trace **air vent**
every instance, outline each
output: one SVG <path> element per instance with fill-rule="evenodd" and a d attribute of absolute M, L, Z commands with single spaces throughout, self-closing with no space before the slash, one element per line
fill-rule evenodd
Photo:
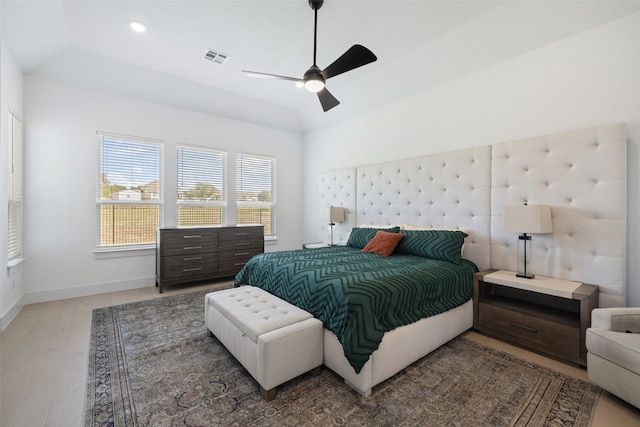
<path fill-rule="evenodd" d="M 210 49 L 206 53 L 204 57 L 207 60 L 215 63 L 222 64 L 228 59 L 228 55 L 218 52 L 215 51 Z"/>

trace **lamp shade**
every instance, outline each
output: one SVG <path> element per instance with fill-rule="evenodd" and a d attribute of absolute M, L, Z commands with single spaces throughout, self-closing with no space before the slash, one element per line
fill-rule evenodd
<path fill-rule="evenodd" d="M 534 234 L 541 234 L 553 232 L 550 207 L 543 205 L 521 205 L 519 206 L 507 206 L 503 207 L 503 215 L 502 219 L 503 231 L 508 232 Z"/>
<path fill-rule="evenodd" d="M 330 206 L 327 210 L 326 217 L 330 223 L 336 223 L 336 222 L 340 223 L 344 221 L 345 213 L 345 209 L 342 207 L 338 207 Z"/>

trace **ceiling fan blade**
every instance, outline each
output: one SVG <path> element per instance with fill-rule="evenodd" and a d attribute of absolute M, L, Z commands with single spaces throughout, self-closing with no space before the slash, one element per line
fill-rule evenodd
<path fill-rule="evenodd" d="M 250 77 L 274 79 L 285 80 L 303 83 L 303 79 L 291 77 L 285 76 L 272 74 L 252 71 L 244 70 L 243 71 L 244 74 Z"/>
<path fill-rule="evenodd" d="M 322 71 L 322 75 L 326 79 L 330 78 L 370 63 L 376 61 L 377 57 L 368 49 L 362 45 L 356 44 L 350 48 L 341 56 Z"/>
<path fill-rule="evenodd" d="M 317 93 L 319 99 L 323 109 L 325 113 L 326 112 L 340 104 L 340 102 L 325 88 L 318 92 Z"/>

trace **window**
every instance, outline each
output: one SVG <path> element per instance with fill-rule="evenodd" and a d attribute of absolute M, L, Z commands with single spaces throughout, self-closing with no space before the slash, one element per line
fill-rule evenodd
<path fill-rule="evenodd" d="M 178 226 L 220 225 L 226 222 L 226 197 L 225 178 L 226 156 L 224 152 L 203 148 L 198 148 L 190 146 L 178 146 Z"/>
<path fill-rule="evenodd" d="M 237 200 L 237 224 L 263 224 L 265 236 L 275 236 L 275 214 L 276 210 L 275 185 L 275 159 L 266 157 L 246 154 L 238 154 L 236 167 L 237 175 Z"/>
<path fill-rule="evenodd" d="M 8 120 L 8 163 L 7 167 L 8 175 L 7 185 L 8 199 L 8 261 L 22 257 L 23 206 L 22 199 L 23 188 L 22 184 L 23 180 L 22 137 L 22 124 L 20 120 L 13 112 L 9 111 Z"/>
<path fill-rule="evenodd" d="M 98 219 L 98 248 L 108 248 L 122 246 L 127 247 L 154 244 L 156 229 L 160 224 L 163 197 L 162 168 L 162 142 L 105 134 L 98 134 L 98 199 L 97 203 Z"/>

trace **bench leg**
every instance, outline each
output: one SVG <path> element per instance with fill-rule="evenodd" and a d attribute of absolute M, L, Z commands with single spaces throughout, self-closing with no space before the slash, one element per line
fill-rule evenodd
<path fill-rule="evenodd" d="M 276 395 L 276 387 L 273 388 L 269 390 L 265 390 L 261 385 L 260 388 L 260 393 L 263 398 L 267 401 L 270 401 L 274 399 Z"/>

